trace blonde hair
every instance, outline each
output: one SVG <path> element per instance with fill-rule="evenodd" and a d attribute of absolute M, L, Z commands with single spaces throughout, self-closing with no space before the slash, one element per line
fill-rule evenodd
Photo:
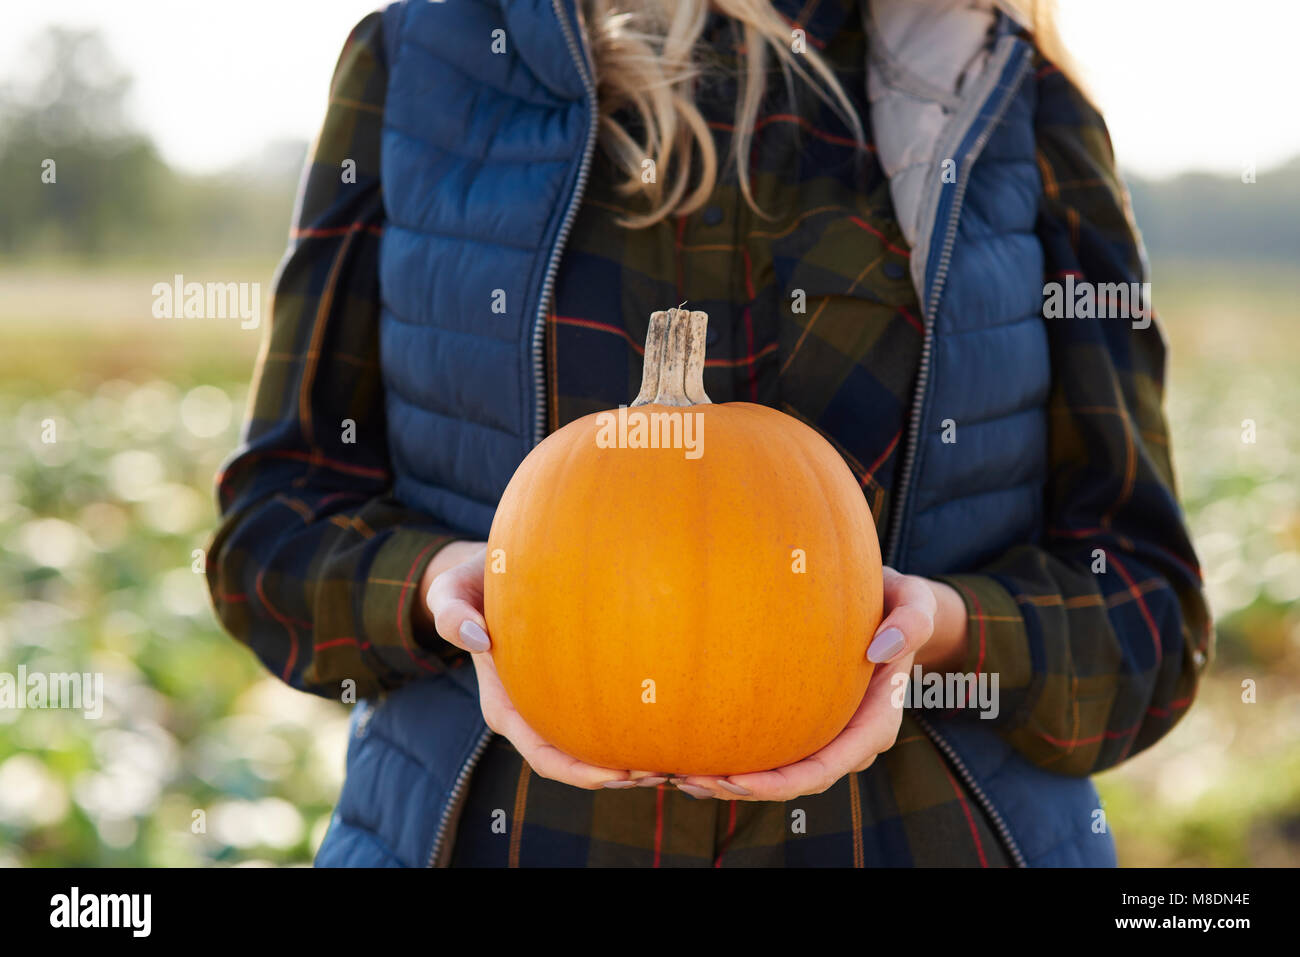
<path fill-rule="evenodd" d="M 1093 98 L 1079 65 L 1065 45 L 1059 29 L 1057 0 L 996 0 L 1015 20 L 1031 32 L 1034 43 L 1040 54 L 1060 70 L 1083 95 L 1091 102 Z"/>
<path fill-rule="evenodd" d="M 693 86 L 703 71 L 696 52 L 711 8 L 733 20 L 741 28 L 743 39 L 742 68 L 728 163 L 735 164 L 740 191 L 751 208 L 764 215 L 755 202 L 746 161 L 773 56 L 788 81 L 797 75 L 842 118 L 860 144 L 866 143 L 861 120 L 832 70 L 811 45 L 797 56 L 791 50 L 791 26 L 767 0 L 583 0 L 583 12 L 596 71 L 601 147 L 626 175 L 617 186 L 622 195 L 644 195 L 650 211 L 619 220 L 629 228 L 647 227 L 669 216 L 693 213 L 705 203 L 716 185 L 719 163 L 711 133 L 695 102 Z M 1000 0 L 1031 30 L 1042 53 L 1073 76 L 1073 69 L 1055 28 L 1055 0 Z M 614 119 L 617 111 L 630 107 L 640 121 L 637 135 Z M 642 177 L 646 160 L 652 161 L 653 176 Z"/>

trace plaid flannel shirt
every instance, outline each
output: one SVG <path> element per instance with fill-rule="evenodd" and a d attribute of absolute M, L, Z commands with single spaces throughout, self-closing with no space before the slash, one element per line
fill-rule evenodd
<path fill-rule="evenodd" d="M 327 117 L 305 172 L 290 247 L 276 280 L 271 327 L 259 360 L 244 442 L 217 480 L 223 520 L 210 551 L 209 580 L 223 624 L 290 685 L 332 697 L 349 678 L 367 695 L 465 663 L 463 653 L 411 627 L 416 585 L 432 554 L 457 535 L 392 498 L 379 370 L 377 248 L 383 225 L 378 151 L 386 81 L 380 17 L 372 13 L 351 34 L 336 69 Z M 751 161 L 755 197 L 777 220 L 756 218 L 726 175 L 703 211 L 633 232 L 613 220 L 640 207 L 613 190 L 613 171 L 599 155 L 564 257 L 545 337 L 549 427 L 625 401 L 639 385 L 640 339 L 624 321 L 685 298 L 711 316 L 706 387 L 716 402 L 740 399 L 774 405 L 816 427 L 844 454 L 882 527 L 922 339 L 905 243 L 892 217 L 886 180 L 872 156 L 855 151 L 848 129 L 826 106 L 800 87 L 793 111 L 782 89 L 760 114 Z M 1087 774 L 1109 767 L 1162 736 L 1187 708 L 1209 651 L 1210 629 L 1196 559 L 1177 507 L 1162 402 L 1164 346 L 1158 331 L 1090 320 L 1049 320 L 1053 376 L 1047 539 L 1014 547 L 984 569 L 943 577 L 962 593 L 969 613 L 969 671 L 999 673 L 1004 707 L 993 724 L 1031 761 L 1066 774 Z M 825 793 L 785 805 L 696 801 L 671 788 L 587 793 L 532 776 L 509 742 L 497 736 L 476 770 L 459 827 L 454 863 L 857 864 L 905 851 L 915 864 L 1007 862 L 991 828 L 933 744 L 908 715 L 895 746 L 865 772 L 849 775 Z M 1041 62 L 1035 79 L 1054 112 L 1037 129 L 1044 196 L 1039 222 L 1051 278 L 1071 274 L 1098 282 L 1142 279 L 1141 251 L 1101 118 L 1053 67 Z M 865 118 L 863 38 L 851 0 L 810 1 L 790 14 L 834 68 Z M 708 35 L 724 69 L 699 94 L 723 157 L 730 139 L 729 27 L 715 15 Z M 480 840 L 500 807 L 513 808 L 511 840 Z M 793 287 L 806 290 L 809 312 L 794 316 L 784 296 Z M 804 811 L 807 832 L 791 838 L 791 809 Z M 341 182 L 343 159 L 356 162 L 356 183 Z M 353 444 L 338 436 L 344 419 L 355 423 Z M 1111 574 L 1093 574 L 1097 554 L 1105 555 Z"/>

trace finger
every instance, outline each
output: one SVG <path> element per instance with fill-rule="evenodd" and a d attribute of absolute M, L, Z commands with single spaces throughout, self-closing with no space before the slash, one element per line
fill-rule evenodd
<path fill-rule="evenodd" d="M 745 795 L 722 787 L 720 777 L 690 775 L 674 780 L 676 786 L 692 796 L 731 800 L 756 801 L 785 801 L 801 795 L 820 793 L 834 783 L 833 770 L 811 757 L 802 761 L 772 770 L 727 777 L 728 782 L 745 790 Z"/>
<path fill-rule="evenodd" d="M 886 567 L 884 578 L 884 591 L 886 615 L 878 627 L 868 648 L 867 658 L 876 663 L 892 661 L 902 656 L 913 654 L 933 635 L 937 600 L 929 584 L 922 578 L 900 574 Z"/>
<path fill-rule="evenodd" d="M 733 795 L 721 789 L 718 784 L 718 779 L 712 776 L 690 775 L 692 776 L 675 776 L 669 779 L 674 787 L 694 798 L 701 799 L 733 799 Z"/>
<path fill-rule="evenodd" d="M 884 605 L 886 609 L 905 604 L 917 604 L 932 615 L 937 611 L 937 601 L 926 579 L 915 575 L 902 574 L 891 568 L 885 566 L 882 577 Z"/>
<path fill-rule="evenodd" d="M 708 797 L 724 800 L 752 798 L 752 792 L 745 788 L 736 784 L 730 778 L 708 775 L 691 775 L 672 778 L 672 783 L 681 790 L 695 797 Z"/>
<path fill-rule="evenodd" d="M 872 764 L 878 755 L 889 750 L 896 744 L 903 716 L 907 686 L 916 656 L 910 654 L 877 667 L 862 704 L 846 730 L 862 727 L 871 729 L 871 735 L 861 741 L 865 752 L 852 768 L 854 772 L 864 770 Z"/>
<path fill-rule="evenodd" d="M 473 661 L 478 679 L 481 709 L 490 728 L 510 741 L 536 774 L 542 777 L 580 788 L 593 789 L 605 786 L 636 786 L 628 772 L 590 765 L 562 751 L 545 741 L 523 718 L 513 706 L 489 654 L 474 654 Z"/>
<path fill-rule="evenodd" d="M 433 617 L 437 633 L 446 641 L 469 652 L 477 654 L 490 650 L 491 645 L 482 611 L 483 587 L 483 567 L 467 562 L 447 570 L 433 580 L 425 600 Z"/>
<path fill-rule="evenodd" d="M 668 775 L 655 772 L 633 771 L 629 773 L 629 780 L 633 781 L 640 787 L 656 787 L 668 781 L 669 779 Z"/>

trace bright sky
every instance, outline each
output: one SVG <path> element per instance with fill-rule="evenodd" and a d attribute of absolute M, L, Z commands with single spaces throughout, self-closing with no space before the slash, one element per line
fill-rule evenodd
<path fill-rule="evenodd" d="M 0 77 L 9 73 L 22 46 L 47 23 L 98 27 L 104 31 L 115 54 L 137 76 L 131 111 L 172 163 L 195 170 L 214 170 L 256 152 L 266 140 L 286 137 L 310 139 L 319 125 L 334 62 L 351 26 L 383 0 L 47 0 L 32 2 L 7 2 L 0 42 Z M 1261 171 L 1300 152 L 1300 124 L 1296 103 L 1300 4 L 1292 0 L 1060 0 L 1065 37 L 1087 72 L 1108 119 L 1121 163 L 1131 171 L 1157 177 L 1188 169 L 1207 169 L 1238 174 L 1252 160 Z"/>

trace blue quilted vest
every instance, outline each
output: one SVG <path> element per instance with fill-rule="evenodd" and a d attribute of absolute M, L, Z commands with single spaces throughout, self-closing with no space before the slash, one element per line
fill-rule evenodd
<path fill-rule="evenodd" d="M 453 5 L 405 0 L 384 9 L 384 29 L 390 75 L 382 145 L 386 226 L 381 248 L 381 353 L 397 498 L 472 536 L 487 538 L 495 506 L 511 475 L 543 434 L 542 323 L 567 231 L 578 207 L 595 143 L 594 87 L 573 0 L 461 0 Z M 1040 188 L 1033 132 L 1035 85 L 1027 80 L 1033 50 L 1003 22 L 977 97 L 953 126 L 941 154 L 958 159 L 955 181 L 934 183 L 915 257 L 919 293 L 929 327 L 893 518 L 883 537 L 891 565 L 920 575 L 959 571 L 1040 535 L 1047 432 L 1045 407 L 1051 368 L 1040 314 L 1043 255 L 1034 230 Z M 317 865 L 432 866 L 448 862 L 460 799 L 490 735 L 480 716 L 472 668 L 460 668 L 358 705 L 353 715 L 346 781 Z M 1090 781 L 1040 771 L 973 718 L 950 719 L 916 715 L 988 814 L 1014 862 L 1036 866 L 1102 866 L 1116 863 L 1111 836 L 1092 830 L 1099 799 Z M 494 36 L 506 38 L 506 53 L 488 54 Z M 505 314 L 492 311 L 504 295 Z"/>

